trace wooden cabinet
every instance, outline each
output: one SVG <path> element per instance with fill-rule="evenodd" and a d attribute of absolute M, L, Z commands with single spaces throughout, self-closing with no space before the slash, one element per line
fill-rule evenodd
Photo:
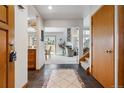
<path fill-rule="evenodd" d="M 28 49 L 28 69 L 36 69 L 36 49 Z"/>

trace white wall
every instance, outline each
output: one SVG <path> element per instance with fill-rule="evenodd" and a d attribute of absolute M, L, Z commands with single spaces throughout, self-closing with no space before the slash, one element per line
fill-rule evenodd
<path fill-rule="evenodd" d="M 44 42 L 42 41 L 41 43 L 41 30 L 44 30 L 44 25 L 42 17 L 40 16 L 38 12 L 33 6 L 29 6 L 28 9 L 28 17 L 31 19 L 35 19 L 37 24 L 37 28 L 36 26 L 37 30 L 36 33 L 37 37 L 37 41 L 36 54 L 36 69 L 38 70 L 39 69 L 44 65 L 45 61 L 45 57 L 44 53 L 45 55 L 44 51 L 45 53 L 44 48 Z"/>
<path fill-rule="evenodd" d="M 27 62 L 28 55 L 27 57 L 28 53 L 28 30 L 27 32 L 28 25 L 27 21 L 28 13 L 28 6 L 23 6 L 26 8 L 24 9 L 19 9 L 18 6 L 15 6 L 15 49 L 17 53 L 17 61 L 15 63 L 15 87 L 20 88 L 24 86 L 28 81 L 28 60 Z M 41 37 L 40 31 L 42 30 L 40 29 L 45 29 L 42 27 L 44 27 L 42 22 L 43 22 L 41 18 L 40 17 L 39 15 L 37 18 L 37 24 L 38 22 L 37 29 L 37 33 L 38 37 L 36 37 L 40 40 L 36 43 L 38 44 L 37 51 L 37 64 L 36 69 L 40 69 L 45 62 L 44 53 L 44 42 L 42 42 L 40 41 Z M 33 13 L 33 10 L 35 9 L 31 9 L 32 13 L 33 14 L 37 15 L 35 10 L 35 13 Z"/>
<path fill-rule="evenodd" d="M 45 27 L 77 27 L 82 26 L 82 19 L 78 20 L 46 20 L 45 23 Z"/>
<path fill-rule="evenodd" d="M 91 51 L 92 51 L 91 46 L 92 46 L 91 43 L 92 43 L 91 40 L 92 39 L 91 36 L 91 28 L 92 30 L 91 25 L 91 19 L 92 15 L 94 15 L 96 11 L 97 11 L 103 6 L 99 5 L 97 6 L 93 6 L 91 7 L 91 11 L 89 15 L 88 15 L 84 18 L 83 19 L 83 29 L 87 29 L 87 27 L 90 31 L 90 46 L 89 44 L 90 48 L 90 55 L 89 59 L 90 69 L 91 67 L 92 62 L 91 64 L 92 61 L 91 58 L 92 60 L 91 56 L 92 58 Z M 91 72 L 91 69 L 90 70 Z"/>
<path fill-rule="evenodd" d="M 40 69 L 45 63 L 45 52 L 44 49 L 45 51 L 44 41 L 41 41 L 41 30 L 44 30 L 44 27 L 42 22 L 44 21 L 38 17 L 37 20 L 37 41 L 38 39 L 37 44 L 37 60 L 36 69 Z"/>
<path fill-rule="evenodd" d="M 26 73 L 28 72 L 27 67 L 27 55 L 28 45 L 28 41 L 27 26 L 27 19 L 28 11 L 27 13 L 27 8 L 25 5 L 25 9 L 21 10 L 20 8 L 19 10 L 17 6 L 15 6 L 15 49 L 17 53 L 17 61 L 15 63 L 15 87 L 16 87 L 20 88 L 26 84 L 28 80 L 27 79 L 28 74 Z"/>

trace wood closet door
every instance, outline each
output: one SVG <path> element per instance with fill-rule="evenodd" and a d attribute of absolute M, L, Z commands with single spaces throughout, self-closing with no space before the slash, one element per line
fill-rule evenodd
<path fill-rule="evenodd" d="M 100 8 L 92 17 L 92 44 L 93 42 L 92 49 L 92 73 L 93 75 L 96 79 L 98 81 L 105 87 L 114 87 L 114 6 L 104 6 Z"/>
<path fill-rule="evenodd" d="M 13 87 L 14 87 L 14 63 L 10 63 L 9 60 L 10 49 L 9 42 L 14 41 L 14 22 L 13 24 L 14 20 L 13 21 L 14 17 L 14 10 L 13 6 L 8 6 L 0 5 L 0 88 Z"/>

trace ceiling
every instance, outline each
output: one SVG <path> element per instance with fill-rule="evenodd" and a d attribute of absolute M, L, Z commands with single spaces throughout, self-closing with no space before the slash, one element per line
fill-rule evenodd
<path fill-rule="evenodd" d="M 34 6 L 37 10 L 37 12 L 38 10 L 40 14 L 44 20 L 60 20 L 61 18 L 61 20 L 65 19 L 63 20 L 68 19 L 82 19 L 82 18 L 87 16 L 88 15 L 94 11 L 92 10 L 94 10 L 100 6 L 98 5 L 55 5 L 51 6 L 54 8 L 51 10 L 48 9 L 48 5 L 36 5 L 38 6 Z"/>

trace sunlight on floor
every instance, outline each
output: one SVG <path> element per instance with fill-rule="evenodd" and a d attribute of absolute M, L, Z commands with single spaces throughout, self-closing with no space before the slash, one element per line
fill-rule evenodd
<path fill-rule="evenodd" d="M 54 56 L 50 56 L 52 57 L 48 59 L 45 63 L 46 64 L 78 64 L 79 63 L 78 58 L 78 56 L 71 57 L 63 56 L 56 55 Z"/>

